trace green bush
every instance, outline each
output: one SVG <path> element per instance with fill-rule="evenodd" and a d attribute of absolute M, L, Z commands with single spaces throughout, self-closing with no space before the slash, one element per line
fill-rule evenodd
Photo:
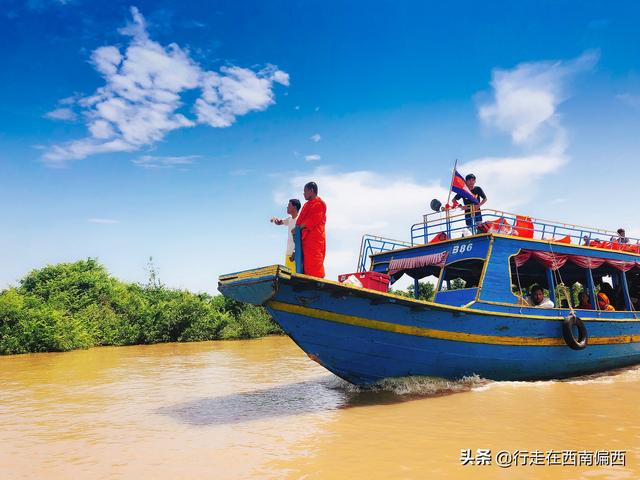
<path fill-rule="evenodd" d="M 270 317 L 263 308 L 252 305 L 245 305 L 243 309 L 237 313 L 237 316 L 233 317 L 234 321 L 227 323 L 221 330 L 220 335 L 220 339 L 245 338 L 243 339 L 256 338 L 276 333 L 282 333 L 281 329 L 272 321 Z"/>
<path fill-rule="evenodd" d="M 433 301 L 435 294 L 435 287 L 432 283 L 428 282 L 419 282 L 419 293 L 418 297 L 420 300 Z M 410 284 L 407 289 L 407 291 L 399 290 L 390 290 L 389 294 L 390 293 L 404 297 L 415 298 L 414 293 L 414 285 Z"/>
<path fill-rule="evenodd" d="M 33 271 L 26 275 L 18 288 L 10 288 L 0 293 L 0 354 L 7 354 L 48 351 L 62 351 L 104 345 L 124 345 L 178 341 L 196 341 L 220 339 L 254 338 L 275 333 L 282 333 L 263 308 L 234 301 L 219 295 L 198 294 L 167 288 L 160 283 L 152 266 L 148 285 L 128 284 L 111 277 L 103 266 L 93 259 L 80 261 L 47 266 Z"/>

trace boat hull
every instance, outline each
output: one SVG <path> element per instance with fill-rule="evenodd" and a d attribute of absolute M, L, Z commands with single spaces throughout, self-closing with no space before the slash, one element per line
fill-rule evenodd
<path fill-rule="evenodd" d="M 523 315 L 444 306 L 351 287 L 290 273 L 280 267 L 277 271 L 253 279 L 252 285 L 260 283 L 271 287 L 262 289 L 262 297 L 256 298 L 290 337 L 314 360 L 345 380 L 358 385 L 368 385 L 385 378 L 418 375 L 457 379 L 473 375 L 496 380 L 530 380 L 568 377 L 598 372 L 640 363 L 640 323 L 634 319 L 611 321 L 604 319 L 585 320 L 590 336 L 590 344 L 582 351 L 571 350 L 564 342 L 562 335 L 562 317 Z M 247 300 L 246 287 L 234 281 L 221 283 L 220 290 L 230 296 Z M 274 292 L 268 299 L 264 299 L 266 290 Z"/>

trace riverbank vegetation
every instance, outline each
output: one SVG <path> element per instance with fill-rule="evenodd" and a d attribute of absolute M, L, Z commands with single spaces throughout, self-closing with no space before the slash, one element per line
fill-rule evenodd
<path fill-rule="evenodd" d="M 145 285 L 122 282 L 109 274 L 104 266 L 94 259 L 47 266 L 30 272 L 19 282 L 19 286 L 0 292 L 0 354 L 9 354 L 50 351 L 61 351 L 107 345 L 124 345 L 228 339 L 254 338 L 282 332 L 263 308 L 232 301 L 220 295 L 196 294 L 187 291 L 167 288 L 158 279 L 151 261 L 149 268 L 149 282 Z"/>

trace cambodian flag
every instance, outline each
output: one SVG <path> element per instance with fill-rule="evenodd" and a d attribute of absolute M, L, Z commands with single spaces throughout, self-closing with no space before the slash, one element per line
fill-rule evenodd
<path fill-rule="evenodd" d="M 457 194 L 469 200 L 474 203 L 478 204 L 479 202 L 467 186 L 464 177 L 456 170 L 452 181 L 451 190 Z"/>

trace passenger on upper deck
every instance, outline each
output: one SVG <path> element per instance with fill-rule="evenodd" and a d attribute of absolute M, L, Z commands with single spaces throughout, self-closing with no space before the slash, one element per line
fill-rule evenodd
<path fill-rule="evenodd" d="M 480 206 L 487 202 L 487 198 L 482 188 L 478 186 L 475 186 L 476 178 L 474 174 L 468 174 L 465 178 L 465 182 L 468 188 L 478 201 L 480 203 L 476 204 L 459 194 L 454 197 L 454 203 L 458 200 L 462 199 L 464 204 L 459 207 L 465 210 L 465 221 L 468 227 L 475 233 L 475 226 L 482 224 L 482 217 L 480 209 Z"/>
<path fill-rule="evenodd" d="M 530 291 L 530 296 L 528 300 L 529 305 L 541 308 L 554 308 L 554 303 L 549 299 L 544 296 L 544 292 L 542 288 L 538 285 L 534 285 Z"/>
<path fill-rule="evenodd" d="M 318 185 L 314 182 L 308 182 L 304 187 L 303 195 L 306 201 L 297 219 L 296 224 L 301 230 L 301 237 L 304 274 L 321 278 L 325 277 L 324 263 L 326 251 L 326 234 L 325 230 L 326 218 L 326 204 L 318 195 Z"/>
<path fill-rule="evenodd" d="M 619 228 L 617 231 L 618 236 L 612 236 L 610 239 L 611 242 L 614 242 L 622 244 L 628 244 L 630 240 L 626 237 L 626 233 L 624 228 Z"/>
<path fill-rule="evenodd" d="M 293 234 L 293 229 L 296 224 L 296 219 L 299 213 L 301 206 L 299 199 L 290 199 L 287 205 L 287 209 L 286 209 L 288 216 L 283 218 L 272 217 L 270 221 L 277 225 L 282 225 L 286 226 L 288 231 L 287 242 L 287 246 L 285 256 L 285 265 L 295 272 L 294 249 L 295 244 Z"/>

